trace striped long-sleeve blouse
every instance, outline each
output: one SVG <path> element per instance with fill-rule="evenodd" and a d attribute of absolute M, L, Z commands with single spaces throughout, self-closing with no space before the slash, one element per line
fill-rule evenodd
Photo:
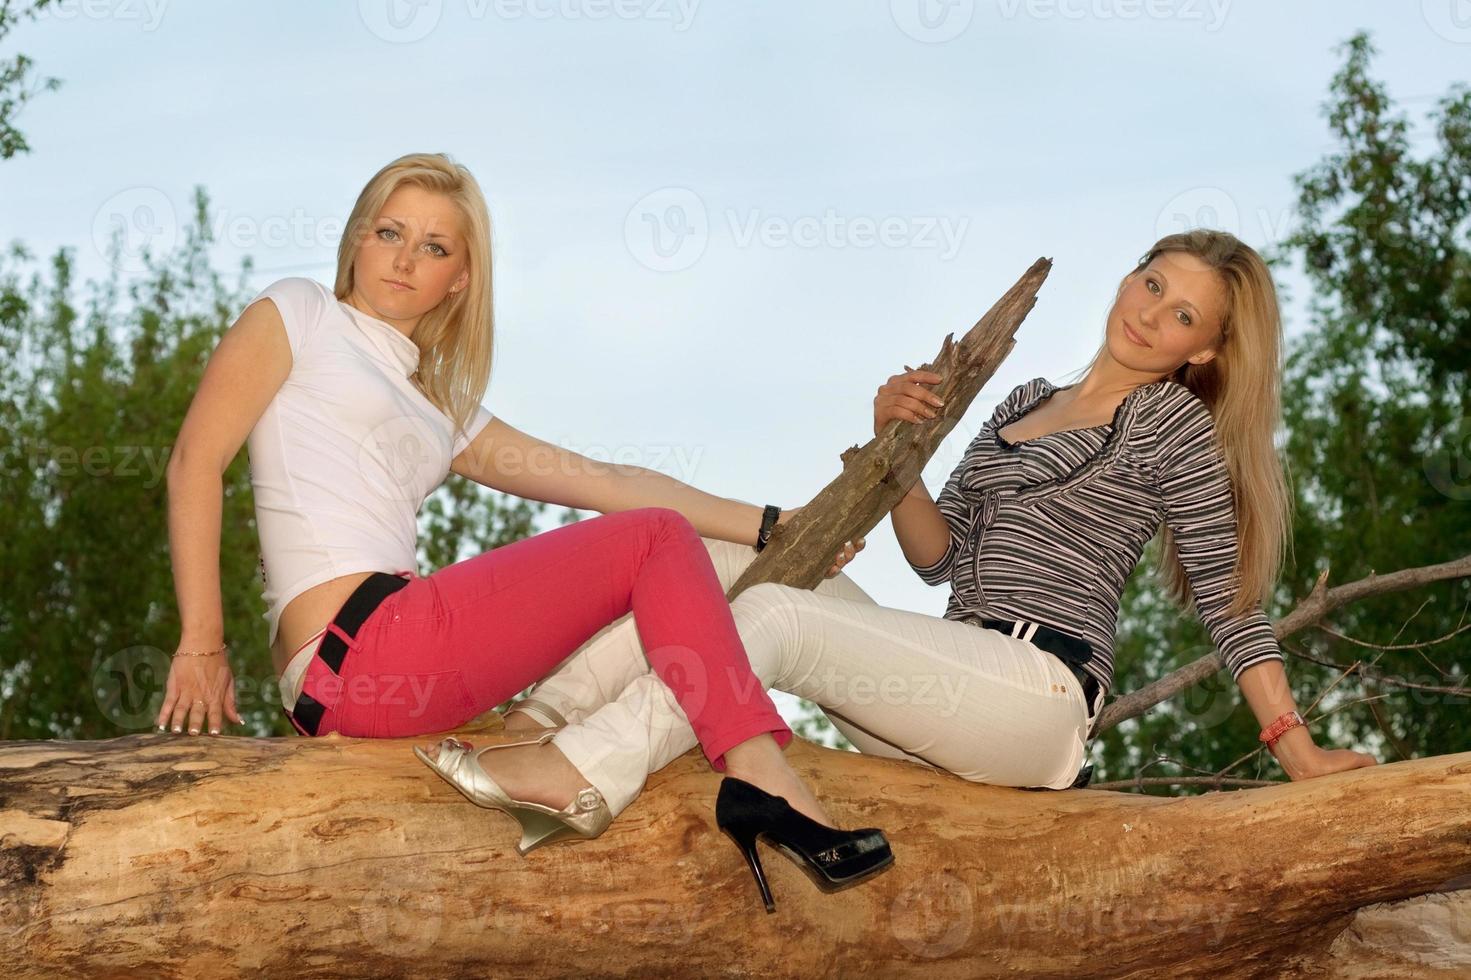
<path fill-rule="evenodd" d="M 985 617 L 1036 621 L 1088 641 L 1092 652 L 1083 666 L 1108 691 L 1112 680 L 1114 631 L 1124 583 L 1164 520 L 1173 532 L 1200 617 L 1235 680 L 1250 666 L 1284 658 L 1259 602 L 1237 618 L 1226 615 L 1233 598 L 1231 582 L 1238 551 L 1231 481 L 1207 406 L 1184 385 L 1166 380 L 1140 386 L 1127 395 L 1107 425 L 1060 431 L 1011 445 L 998 433 L 1058 390 L 1042 377 L 1013 388 L 982 427 L 936 500 L 950 531 L 945 554 L 931 566 L 911 565 L 925 583 L 953 585 L 944 618 L 963 621 Z"/>

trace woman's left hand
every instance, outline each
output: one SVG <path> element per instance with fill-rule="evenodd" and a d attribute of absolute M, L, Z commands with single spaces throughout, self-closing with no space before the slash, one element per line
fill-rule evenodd
<path fill-rule="evenodd" d="M 1309 743 L 1297 751 L 1279 757 L 1278 762 L 1291 780 L 1295 781 L 1378 764 L 1378 760 L 1368 754 L 1345 748 L 1339 749 L 1324 749 Z"/>
<path fill-rule="evenodd" d="M 837 555 L 834 562 L 825 574 L 825 578 L 832 578 L 841 573 L 854 556 L 865 547 L 865 539 L 860 537 L 853 541 L 847 542 Z M 799 512 L 801 507 L 782 511 L 777 520 L 777 524 L 785 523 Z"/>
<path fill-rule="evenodd" d="M 863 537 L 847 543 L 837 556 L 834 563 L 825 574 L 825 578 L 832 578 L 841 573 L 854 556 L 866 546 Z"/>

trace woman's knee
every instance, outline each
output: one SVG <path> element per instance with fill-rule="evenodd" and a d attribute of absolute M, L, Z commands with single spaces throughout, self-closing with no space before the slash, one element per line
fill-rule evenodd
<path fill-rule="evenodd" d="M 746 588 L 737 596 L 735 601 L 766 609 L 792 608 L 795 604 L 798 596 L 805 591 L 786 585 L 769 581 L 757 583 Z"/>
<path fill-rule="evenodd" d="M 699 542 L 699 535 L 686 517 L 675 509 L 664 507 L 643 507 L 608 515 L 620 518 L 638 529 L 650 542 L 667 541 L 677 541 L 683 546 L 693 546 Z"/>

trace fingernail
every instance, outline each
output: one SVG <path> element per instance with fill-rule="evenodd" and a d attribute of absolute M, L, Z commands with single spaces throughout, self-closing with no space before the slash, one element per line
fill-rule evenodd
<path fill-rule="evenodd" d="M 177 726 L 177 725 L 172 728 L 173 733 L 181 733 L 182 729 L 182 726 Z"/>
<path fill-rule="evenodd" d="M 199 730 L 197 729 L 192 728 L 191 727 L 190 732 L 191 735 L 195 735 L 199 734 Z"/>
<path fill-rule="evenodd" d="M 217 729 L 210 729 L 210 734 L 212 735 L 216 735 L 220 734 L 219 730 Z"/>

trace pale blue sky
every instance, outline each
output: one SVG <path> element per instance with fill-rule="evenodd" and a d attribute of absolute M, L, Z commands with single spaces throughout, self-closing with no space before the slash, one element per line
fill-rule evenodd
<path fill-rule="evenodd" d="M 1015 350 L 925 471 L 933 494 L 998 399 L 1029 377 L 1064 378 L 1094 351 L 1116 280 L 1155 238 L 1188 222 L 1221 225 L 1264 248 L 1291 226 L 1292 177 L 1330 148 L 1319 107 L 1341 58 L 1333 48 L 1362 26 L 1381 50 L 1374 71 L 1418 118 L 1471 63 L 1471 15 L 1464 0 L 1235 0 L 870 0 L 798 4 L 635 0 L 381 0 L 308 2 L 72 1 L 9 39 L 66 85 L 37 99 L 22 121 L 34 152 L 0 165 L 0 240 L 20 239 L 42 254 L 75 245 L 85 275 L 104 271 L 98 244 L 115 219 L 129 222 L 131 245 L 172 241 L 197 183 L 206 186 L 220 222 L 219 264 L 254 255 L 257 287 L 288 274 L 331 282 L 336 229 L 368 176 L 404 151 L 447 151 L 475 171 L 491 203 L 499 283 L 498 353 L 486 404 L 513 424 L 557 444 L 655 467 L 717 494 L 793 507 L 806 501 L 838 472 L 838 452 L 871 436 L 871 396 L 888 374 L 931 357 L 946 332 L 966 330 L 1038 255 L 1056 263 Z M 883 604 L 940 614 L 947 595 L 912 576 L 885 521 L 853 569 L 853 577 Z M 1289 331 L 1302 329 L 1300 296 L 1289 308 Z"/>

